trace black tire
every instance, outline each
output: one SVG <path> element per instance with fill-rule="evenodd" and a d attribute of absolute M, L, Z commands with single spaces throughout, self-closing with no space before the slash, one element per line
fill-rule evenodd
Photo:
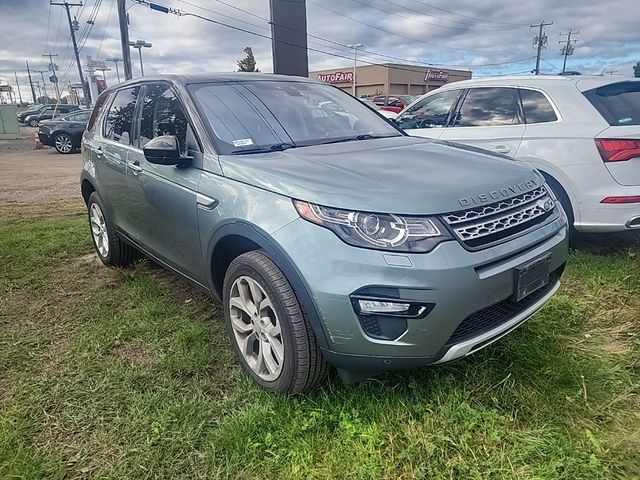
<path fill-rule="evenodd" d="M 71 136 L 65 133 L 59 133 L 54 137 L 53 142 L 54 147 L 58 153 L 64 154 L 68 154 L 72 153 L 77 149 Z M 67 150 L 61 145 L 59 145 L 60 141 L 66 142 L 64 143 L 69 145 L 69 149 Z"/>
<path fill-rule="evenodd" d="M 106 213 L 104 206 L 97 192 L 94 191 L 89 197 L 87 205 L 91 235 L 96 252 L 101 261 L 106 265 L 110 266 L 125 267 L 130 265 L 140 258 L 138 251 L 133 247 L 122 240 L 117 234 L 114 227 Z M 92 205 L 96 205 L 103 217 L 106 236 L 104 243 L 107 246 L 106 253 L 104 248 L 100 248 L 93 230 L 94 226 L 92 223 Z"/>
<path fill-rule="evenodd" d="M 223 290 L 223 303 L 226 327 L 232 347 L 245 371 L 262 387 L 266 390 L 279 393 L 298 393 L 311 389 L 326 376 L 328 366 L 316 341 L 313 330 L 307 321 L 293 289 L 280 269 L 261 249 L 242 254 L 233 260 L 225 275 Z M 284 349 L 284 358 L 279 376 L 272 381 L 267 381 L 256 374 L 249 365 L 241 352 L 232 326 L 230 302 L 232 286 L 239 277 L 249 277 L 260 285 L 271 301 L 280 324 L 281 338 Z"/>
<path fill-rule="evenodd" d="M 32 127 L 38 127 L 39 123 L 37 119 L 33 119 L 29 121 L 28 125 Z"/>

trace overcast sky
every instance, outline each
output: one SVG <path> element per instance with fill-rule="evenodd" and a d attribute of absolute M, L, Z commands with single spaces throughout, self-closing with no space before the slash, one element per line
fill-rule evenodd
<path fill-rule="evenodd" d="M 534 67 L 532 40 L 536 32 L 528 26 L 543 20 L 555 22 L 546 31 L 548 42 L 541 65 L 543 73 L 556 73 L 562 68 L 558 33 L 580 29 L 574 55 L 569 58 L 567 69 L 596 74 L 612 70 L 624 76 L 632 76 L 632 65 L 640 60 L 640 5 L 638 0 L 540 0 L 533 2 L 505 0 L 307 0 L 309 47 L 327 53 L 309 52 L 310 70 L 338 67 L 351 67 L 350 51 L 338 44 L 362 43 L 366 51 L 358 55 L 363 62 L 376 63 L 388 62 L 455 66 L 472 70 L 474 76 L 528 72 Z M 272 72 L 270 40 L 192 17 L 169 15 L 153 11 L 131 0 L 127 0 L 131 40 L 142 39 L 153 44 L 152 48 L 143 50 L 145 74 L 234 71 L 245 46 L 252 46 L 259 68 L 264 72 Z M 49 6 L 49 0 L 0 0 L 1 24 L 0 61 L 0 83 L 15 84 L 13 72 L 17 71 L 23 98 L 28 94 L 25 60 L 36 70 L 45 70 L 48 61 L 40 55 L 46 52 L 58 53 L 59 78 L 77 81 L 78 75 L 73 58 L 66 15 L 62 6 Z M 121 56 L 115 0 L 84 0 L 84 6 L 71 9 L 81 25 L 78 34 L 83 63 L 88 54 L 97 59 Z M 154 0 L 159 4 L 194 13 L 268 37 L 269 0 Z M 132 52 L 134 78 L 140 74 L 137 52 Z M 116 76 L 113 70 L 107 73 L 107 80 Z M 94 26 L 86 23 L 95 16 Z M 39 72 L 33 78 L 40 80 Z"/>

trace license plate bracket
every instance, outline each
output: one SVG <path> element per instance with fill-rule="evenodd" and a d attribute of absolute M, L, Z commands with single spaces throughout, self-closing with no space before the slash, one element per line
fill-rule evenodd
<path fill-rule="evenodd" d="M 540 289 L 549 284 L 550 278 L 551 253 L 548 253 L 531 261 L 515 268 L 515 300 L 520 301 L 532 293 Z"/>

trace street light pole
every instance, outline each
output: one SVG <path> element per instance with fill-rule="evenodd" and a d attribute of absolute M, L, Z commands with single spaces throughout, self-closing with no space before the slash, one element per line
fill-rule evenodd
<path fill-rule="evenodd" d="M 357 56 L 357 49 L 363 47 L 363 44 L 359 43 L 355 43 L 357 44 L 349 44 L 348 47 L 353 49 L 354 53 L 354 62 L 352 80 L 352 94 L 355 98 L 356 94 L 356 78 Z"/>
<path fill-rule="evenodd" d="M 129 42 L 129 45 L 134 48 L 138 49 L 139 53 L 140 66 L 141 70 L 141 76 L 144 76 L 143 62 L 142 57 L 142 48 L 151 48 L 152 44 L 147 42 L 143 40 L 138 40 L 135 42 Z"/>
<path fill-rule="evenodd" d="M 120 82 L 119 71 L 118 66 L 118 62 L 122 61 L 122 59 L 120 58 L 113 57 L 111 58 L 107 58 L 106 61 L 111 62 L 112 62 L 116 65 L 115 66 L 117 76 L 117 80 L 119 84 Z"/>

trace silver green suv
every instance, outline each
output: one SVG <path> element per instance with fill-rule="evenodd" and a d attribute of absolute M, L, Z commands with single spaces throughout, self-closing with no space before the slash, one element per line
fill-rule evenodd
<path fill-rule="evenodd" d="M 83 140 L 84 166 L 80 180 L 96 251 L 105 265 L 131 265 L 141 252 L 221 299 L 230 340 L 244 369 L 261 387 L 278 392 L 300 392 L 318 383 L 332 364 L 347 383 L 387 370 L 440 363 L 468 355 L 512 331 L 546 303 L 556 291 L 567 257 L 567 234 L 565 214 L 537 171 L 481 150 L 409 137 L 373 110 L 335 87 L 306 79 L 262 74 L 230 74 L 210 76 L 161 76 L 126 82 L 104 92 L 98 99 Z"/>

